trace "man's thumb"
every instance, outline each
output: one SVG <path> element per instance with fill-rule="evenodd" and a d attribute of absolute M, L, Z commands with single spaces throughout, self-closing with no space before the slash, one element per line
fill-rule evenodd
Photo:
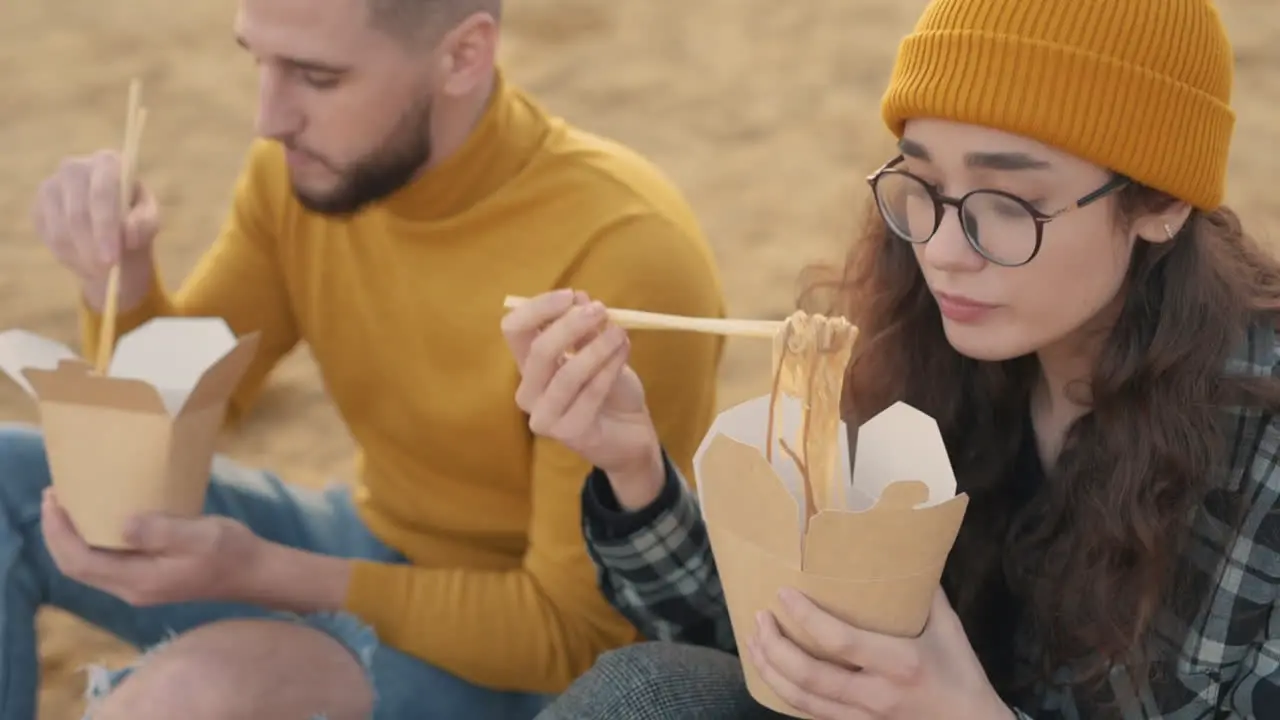
<path fill-rule="evenodd" d="M 134 550 L 155 554 L 165 554 L 179 552 L 199 542 L 199 535 L 197 525 L 189 520 L 157 514 L 148 514 L 133 519 L 126 527 L 123 540 Z"/>
<path fill-rule="evenodd" d="M 145 250 L 151 243 L 158 231 L 159 225 L 159 213 L 158 204 L 155 196 L 140 184 L 134 202 L 125 218 L 123 232 L 124 250 L 129 251 Z"/>

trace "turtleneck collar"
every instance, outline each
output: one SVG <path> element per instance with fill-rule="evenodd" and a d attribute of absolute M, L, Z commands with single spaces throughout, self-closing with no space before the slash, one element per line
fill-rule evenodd
<path fill-rule="evenodd" d="M 542 143 L 549 128 L 545 116 L 516 89 L 507 82 L 501 70 L 496 70 L 493 89 L 486 107 L 475 127 L 458 150 L 383 202 L 383 207 L 397 218 L 409 221 L 426 221 L 441 220 L 463 212 L 495 191 L 523 168 Z"/>

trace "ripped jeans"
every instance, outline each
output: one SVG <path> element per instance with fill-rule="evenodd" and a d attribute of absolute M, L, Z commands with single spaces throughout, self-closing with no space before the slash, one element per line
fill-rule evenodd
<path fill-rule="evenodd" d="M 38 608 L 49 605 L 67 611 L 141 649 L 154 648 L 174 635 L 206 623 L 235 618 L 278 618 L 304 623 L 337 639 L 362 661 L 375 689 L 375 720 L 483 718 L 490 720 L 528 720 L 548 702 L 545 696 L 485 689 L 378 642 L 371 630 L 351 615 L 288 616 L 259 607 L 226 603 L 187 603 L 136 608 L 115 597 L 71 580 L 59 572 L 45 547 L 40 526 L 41 495 L 51 480 L 40 434 L 30 428 L 0 425 L 0 720 L 33 720 L 36 716 L 39 671 L 35 622 Z M 359 520 L 346 487 L 335 487 L 322 492 L 288 486 L 267 472 L 243 468 L 218 457 L 207 496 L 206 512 L 238 519 L 266 540 L 323 554 L 396 563 L 406 562 L 401 554 L 378 541 Z M 130 668 L 90 671 L 90 695 L 105 695 L 129 674 Z"/>

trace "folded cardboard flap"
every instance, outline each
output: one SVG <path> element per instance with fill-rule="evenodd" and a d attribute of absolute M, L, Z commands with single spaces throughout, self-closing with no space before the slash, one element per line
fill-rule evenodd
<path fill-rule="evenodd" d="M 811 518 L 803 552 L 805 572 L 834 577 L 887 580 L 915 575 L 940 573 L 952 546 L 967 508 L 968 497 L 962 494 L 938 505 L 928 505 L 921 502 L 926 496 L 928 486 L 918 481 L 901 481 L 890 484 L 873 507 L 867 510 L 848 513 L 825 511 Z"/>
<path fill-rule="evenodd" d="M 761 453 L 756 448 L 717 432 L 700 455 L 697 466 L 714 468 L 714 474 L 708 477 L 699 472 L 697 481 L 704 518 L 708 526 L 747 537 L 759 552 L 785 561 L 787 565 L 798 568 L 802 565 L 800 529 L 803 525 L 803 504 L 781 482 Z"/>
<path fill-rule="evenodd" d="M 228 400 L 253 361 L 256 354 L 260 338 L 259 333 L 254 332 L 241 337 L 233 348 L 199 376 L 194 387 L 181 406 L 181 413 L 200 411 L 214 404 Z"/>
<path fill-rule="evenodd" d="M 37 400 L 113 406 L 129 411 L 168 413 L 172 418 L 228 399 L 256 353 L 260 334 L 253 332 L 237 338 L 221 318 L 168 317 L 152 319 L 120 338 L 106 376 L 94 375 L 91 367 L 65 346 L 21 329 L 0 333 L 0 368 Z"/>
<path fill-rule="evenodd" d="M 81 360 L 65 345 L 21 329 L 14 329 L 0 333 L 0 369 L 25 391 L 29 395 L 34 394 L 34 390 L 27 381 L 23 371 L 27 369 L 44 370 L 54 370 L 61 362 L 71 360 Z"/>
<path fill-rule="evenodd" d="M 167 414 L 167 410 L 157 390 L 151 385 L 140 380 L 111 378 L 96 375 L 89 364 L 80 360 L 61 361 L 55 370 L 48 370 L 27 368 L 21 371 L 41 407 L 51 404 L 70 406 L 90 406 L 109 407 L 132 412 L 160 414 Z"/>
<path fill-rule="evenodd" d="M 873 502 L 882 495 L 890 483 L 905 480 L 918 480 L 926 485 L 929 494 L 924 505 L 936 505 L 955 497 L 956 481 L 946 447 L 935 419 L 904 402 L 897 402 L 859 426 L 850 483 L 856 491 L 854 498 Z"/>

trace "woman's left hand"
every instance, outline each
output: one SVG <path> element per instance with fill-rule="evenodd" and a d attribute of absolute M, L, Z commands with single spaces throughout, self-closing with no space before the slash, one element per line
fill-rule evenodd
<path fill-rule="evenodd" d="M 757 616 L 758 632 L 749 645 L 750 656 L 762 678 L 785 702 L 819 720 L 910 720 L 951 717 L 979 720 L 1009 720 L 1015 714 L 997 695 L 973 651 L 959 619 L 941 589 L 937 591 L 925 629 L 918 638 L 898 638 L 860 630 L 830 615 L 796 590 L 784 589 L 779 595 L 787 615 L 819 645 L 823 654 L 843 661 L 844 666 L 816 659 L 784 636 L 775 618 L 767 611 Z"/>

